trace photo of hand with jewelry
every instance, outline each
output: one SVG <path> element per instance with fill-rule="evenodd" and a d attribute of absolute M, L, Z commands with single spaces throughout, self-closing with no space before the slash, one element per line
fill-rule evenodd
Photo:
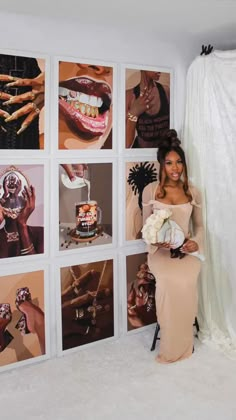
<path fill-rule="evenodd" d="M 112 149 L 112 102 L 113 80 L 113 67 L 96 64 L 87 64 L 59 61 L 59 82 L 58 93 L 59 97 L 58 101 L 59 105 L 59 149 Z"/>
<path fill-rule="evenodd" d="M 112 163 L 74 163 L 59 164 L 59 247 L 60 251 L 65 251 L 73 249 L 78 249 L 90 246 L 110 244 L 112 241 Z"/>
<path fill-rule="evenodd" d="M 110 337 L 114 336 L 113 283 L 113 260 L 106 260 L 92 263 L 71 266 L 61 268 L 61 300 L 62 322 L 62 348 L 65 350 L 82 345 Z"/>
<path fill-rule="evenodd" d="M 33 272 L 2 276 L 0 278 L 1 297 L 0 300 L 0 366 L 4 366 L 16 362 L 25 360 L 45 354 L 46 350 L 45 339 L 44 293 L 44 271 Z"/>
<path fill-rule="evenodd" d="M 25 165 L 13 166 L 0 165 L 0 258 L 5 258 L 40 254 L 44 252 L 44 224 L 43 220 L 44 198 L 42 185 L 44 185 L 43 180 L 43 165 Z M 36 189 L 37 191 L 37 201 L 36 198 Z"/>
<path fill-rule="evenodd" d="M 141 230 L 143 226 L 142 213 L 143 209 L 142 198 L 144 188 L 149 184 L 157 181 L 158 177 L 159 166 L 158 162 L 150 161 L 144 162 L 127 162 L 126 165 L 126 241 L 141 239 L 142 237 Z"/>
<path fill-rule="evenodd" d="M 155 70 L 144 70 L 126 69 L 126 148 L 157 148 L 161 139 L 170 127 L 170 73 L 162 72 Z"/>
<path fill-rule="evenodd" d="M 33 58 L 0 54 L 0 149 L 44 149 L 44 116 L 41 112 L 44 107 L 45 73 L 45 60 Z"/>
<path fill-rule="evenodd" d="M 156 315 L 155 296 L 155 285 L 156 283 L 155 278 L 149 269 L 147 262 L 147 256 L 147 253 L 137 254 L 126 256 L 127 280 L 127 325 L 128 331 L 149 325 L 157 321 Z"/>

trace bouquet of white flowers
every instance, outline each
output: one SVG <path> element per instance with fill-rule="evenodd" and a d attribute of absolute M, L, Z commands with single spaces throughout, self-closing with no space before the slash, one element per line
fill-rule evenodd
<path fill-rule="evenodd" d="M 162 210 L 155 209 L 153 214 L 147 218 L 145 223 L 142 229 L 142 236 L 145 242 L 150 245 L 150 244 L 161 243 L 166 242 L 171 244 L 171 249 L 177 249 L 184 243 L 185 237 L 183 230 L 179 227 L 177 223 L 169 219 L 172 214 L 171 209 L 160 209 Z"/>

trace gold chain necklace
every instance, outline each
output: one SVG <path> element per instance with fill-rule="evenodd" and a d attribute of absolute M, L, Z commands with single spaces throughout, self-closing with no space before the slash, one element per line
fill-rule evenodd
<path fill-rule="evenodd" d="M 3 227 L 5 234 L 6 232 L 7 242 L 7 243 L 14 242 L 20 241 L 19 240 L 19 233 L 17 231 L 9 232 L 6 230 L 5 226 Z"/>

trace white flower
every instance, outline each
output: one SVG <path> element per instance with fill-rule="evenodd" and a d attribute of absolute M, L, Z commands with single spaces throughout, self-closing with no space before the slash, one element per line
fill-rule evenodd
<path fill-rule="evenodd" d="M 156 214 L 152 214 L 152 215 L 148 217 L 145 224 L 149 225 L 153 225 L 158 219 L 156 216 Z"/>
<path fill-rule="evenodd" d="M 164 220 L 169 218 L 172 214 L 172 213 L 170 209 L 162 209 L 160 210 L 156 209 L 155 211 L 154 209 L 154 214 L 160 216 L 158 217 Z"/>
<path fill-rule="evenodd" d="M 146 243 L 149 244 L 156 243 L 157 237 L 157 232 L 155 228 L 151 225 L 144 225 L 144 226 L 142 230 L 143 237 Z"/>
<path fill-rule="evenodd" d="M 154 213 L 150 216 L 147 219 L 142 229 L 142 236 L 144 240 L 147 244 L 153 244 L 157 242 L 157 235 L 160 230 L 165 222 L 172 214 L 172 212 L 168 209 L 164 209 L 162 210 L 154 210 Z"/>

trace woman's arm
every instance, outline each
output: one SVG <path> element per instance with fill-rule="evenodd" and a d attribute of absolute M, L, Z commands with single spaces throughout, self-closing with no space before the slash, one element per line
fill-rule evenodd
<path fill-rule="evenodd" d="M 193 208 L 191 220 L 192 224 L 192 231 L 193 235 L 191 237 L 183 246 L 183 251 L 190 252 L 196 252 L 196 251 L 201 254 L 204 254 L 204 229 L 202 211 L 202 201 L 200 192 L 194 187 L 193 188 L 192 186 L 191 191 L 193 198 Z"/>
<path fill-rule="evenodd" d="M 135 138 L 137 119 L 138 121 L 139 116 L 145 112 L 147 108 L 147 106 L 149 102 L 149 98 L 150 92 L 146 90 L 143 94 L 136 98 L 132 90 L 127 90 L 126 93 L 126 148 L 131 148 L 133 144 Z"/>
<path fill-rule="evenodd" d="M 153 200 L 157 185 L 157 182 L 155 182 L 148 184 L 145 188 L 143 192 L 142 199 L 143 211 L 142 209 L 143 221 L 143 225 L 145 224 L 146 220 L 152 213 L 152 206 L 151 202 L 149 205 L 150 200 Z M 152 244 L 154 245 L 147 245 L 147 249 L 148 253 L 152 254 L 156 252 L 158 249 L 158 245 Z"/>
<path fill-rule="evenodd" d="M 31 255 L 36 253 L 34 246 L 34 244 L 32 243 L 27 224 L 27 221 L 32 212 L 34 211 L 35 207 L 35 190 L 33 186 L 29 186 L 31 187 L 25 187 L 22 193 L 22 195 L 25 200 L 25 206 L 21 212 L 18 216 L 17 221 L 18 230 L 20 238 L 21 250 L 21 255 Z"/>
<path fill-rule="evenodd" d="M 197 204 L 193 206 L 192 220 L 193 236 L 191 239 L 197 242 L 198 246 L 198 251 L 202 254 L 204 254 L 204 228 L 202 210 L 202 201 L 200 192 L 196 189 L 195 188 L 196 194 L 195 192 L 194 200 Z"/>
<path fill-rule="evenodd" d="M 143 225 L 145 224 L 146 220 L 152 213 L 152 205 L 148 203 L 152 198 L 153 200 L 153 189 L 152 185 L 155 184 L 156 186 L 156 183 L 150 183 L 144 188 L 142 196 L 142 211 L 143 221 Z"/>

